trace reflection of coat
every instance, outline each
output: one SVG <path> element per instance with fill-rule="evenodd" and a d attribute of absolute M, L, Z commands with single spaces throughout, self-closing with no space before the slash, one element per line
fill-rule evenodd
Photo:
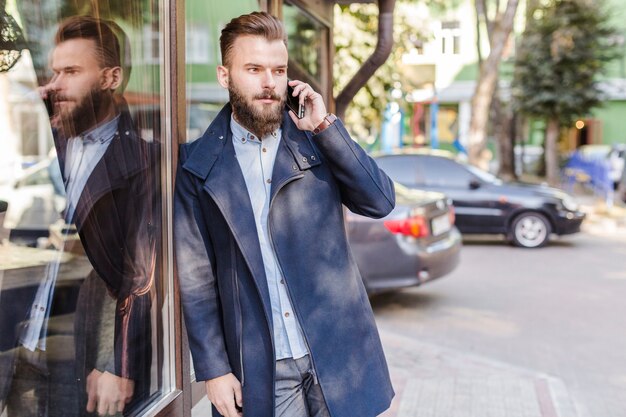
<path fill-rule="evenodd" d="M 268 223 L 272 242 L 300 323 L 312 356 L 314 367 L 332 417 L 351 416 L 367 417 L 377 415 L 387 408 L 393 395 L 386 364 L 373 316 L 357 267 L 350 254 L 344 228 L 342 203 L 355 212 L 373 217 L 382 217 L 392 210 L 395 198 L 392 182 L 352 140 L 339 121 L 314 138 L 297 129 L 286 113 L 282 136 L 274 166 Z M 235 155 L 230 129 L 230 107 L 226 106 L 201 139 L 181 147 L 175 198 L 175 237 L 178 268 L 185 318 L 197 380 L 207 380 L 232 371 L 243 384 L 245 417 L 265 417 L 273 415 L 275 361 L 271 327 L 272 323 L 269 296 L 253 214 L 244 179 Z"/>
<path fill-rule="evenodd" d="M 120 116 L 117 133 L 90 175 L 77 204 L 74 220 L 85 252 L 99 278 L 103 280 L 109 293 L 115 298 L 114 365 L 109 371 L 123 377 L 135 380 L 137 392 L 148 387 L 151 350 L 150 310 L 157 241 L 159 226 L 156 186 L 158 155 L 157 147 L 144 141 L 133 132 L 131 116 L 124 111 Z M 77 310 L 77 359 L 85 361 L 84 367 L 78 364 L 88 374 L 95 365 L 96 358 L 93 332 L 99 316 L 92 311 Z M 56 138 L 57 151 L 62 172 L 65 166 L 66 142 L 61 138 Z M 83 300 L 81 305 L 88 309 L 98 304 Z M 97 294 L 92 291 L 92 297 L 105 297 L 107 294 Z M 64 182 L 67 175 L 63 172 Z"/>

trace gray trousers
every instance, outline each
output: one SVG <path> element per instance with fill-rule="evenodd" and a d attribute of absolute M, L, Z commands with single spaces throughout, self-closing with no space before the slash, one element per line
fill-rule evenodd
<path fill-rule="evenodd" d="M 275 396 L 276 404 L 275 417 L 330 417 L 320 386 L 315 380 L 309 356 L 308 355 L 298 359 L 287 358 L 277 361 L 276 366 L 276 389 Z"/>

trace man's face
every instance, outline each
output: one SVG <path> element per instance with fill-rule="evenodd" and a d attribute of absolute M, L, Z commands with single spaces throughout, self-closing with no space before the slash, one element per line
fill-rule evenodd
<path fill-rule="evenodd" d="M 231 50 L 230 63 L 227 68 L 222 66 L 218 68 L 218 79 L 221 85 L 228 88 L 232 107 L 237 121 L 252 132 L 262 137 L 278 128 L 282 122 L 287 86 L 287 69 L 288 57 L 287 48 L 281 40 L 269 41 L 262 37 L 256 36 L 243 36 L 236 39 Z"/>
<path fill-rule="evenodd" d="M 49 93 L 54 106 L 54 112 L 60 119 L 64 126 L 71 126 L 72 130 L 78 133 L 87 129 L 96 122 L 102 101 L 109 92 L 102 86 L 102 69 L 95 53 L 95 44 L 93 40 L 81 39 L 72 39 L 60 43 L 54 49 L 51 60 L 51 66 L 55 76 L 49 85 Z"/>

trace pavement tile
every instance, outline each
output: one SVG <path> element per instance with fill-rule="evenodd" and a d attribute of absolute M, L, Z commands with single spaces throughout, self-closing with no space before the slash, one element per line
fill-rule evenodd
<path fill-rule="evenodd" d="M 396 395 L 391 407 L 381 417 L 586 417 L 578 411 L 574 401 L 561 380 L 552 376 L 481 357 L 476 355 L 414 340 L 409 337 L 379 328 L 388 361 Z"/>

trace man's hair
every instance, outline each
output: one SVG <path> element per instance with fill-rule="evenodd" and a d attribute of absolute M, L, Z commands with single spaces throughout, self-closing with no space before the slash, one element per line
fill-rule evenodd
<path fill-rule="evenodd" d="M 234 43 L 238 37 L 245 36 L 259 36 L 264 38 L 268 41 L 282 40 L 287 47 L 287 35 L 281 21 L 274 16 L 266 12 L 253 12 L 233 19 L 227 24 L 221 32 L 220 43 L 222 65 L 229 67 Z"/>
<path fill-rule="evenodd" d="M 63 42 L 74 39 L 80 39 L 93 40 L 96 48 L 95 52 L 102 67 L 113 67 L 122 66 L 121 59 L 120 43 L 113 28 L 121 30 L 118 25 L 111 21 L 107 21 L 88 16 L 73 16 L 63 21 L 58 28 L 55 38 L 55 44 L 58 45 Z"/>

